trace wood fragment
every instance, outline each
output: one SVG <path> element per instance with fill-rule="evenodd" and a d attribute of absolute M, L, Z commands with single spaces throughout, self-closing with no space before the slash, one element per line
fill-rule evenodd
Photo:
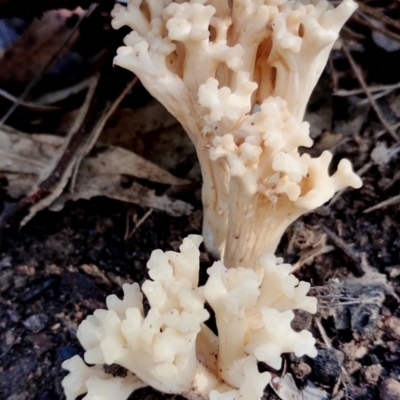
<path fill-rule="evenodd" d="M 361 261 L 359 254 L 352 249 L 334 232 L 329 228 L 322 223 L 320 226 L 328 236 L 335 246 L 343 252 L 346 256 L 352 260 L 356 269 L 357 273 L 361 276 L 365 275 L 365 272 L 362 266 Z"/>
<path fill-rule="evenodd" d="M 314 317 L 314 320 L 320 334 L 327 348 L 330 349 L 332 348 L 332 344 L 321 322 L 319 318 L 318 317 Z"/>
<path fill-rule="evenodd" d="M 147 219 L 152 213 L 153 211 L 153 209 L 151 209 L 147 211 L 143 216 L 137 223 L 135 226 L 128 235 L 125 240 L 130 239 L 132 236 L 138 229 Z"/>

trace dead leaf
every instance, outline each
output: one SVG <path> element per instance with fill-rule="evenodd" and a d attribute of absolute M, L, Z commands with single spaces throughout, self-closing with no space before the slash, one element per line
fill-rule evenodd
<path fill-rule="evenodd" d="M 53 210 L 60 210 L 67 200 L 89 199 L 95 196 L 106 196 L 111 198 L 165 211 L 174 216 L 186 215 L 190 213 L 192 208 L 189 204 L 182 201 L 169 199 L 166 195 L 159 196 L 152 190 L 134 181 L 129 188 L 123 187 L 125 176 L 131 176 L 157 183 L 168 185 L 184 185 L 189 181 L 178 178 L 156 165 L 125 149 L 97 144 L 91 154 L 83 160 L 78 174 L 73 193 L 65 193 L 51 205 Z M 25 195 L 38 185 L 41 180 L 48 175 L 53 166 L 54 160 L 58 159 L 64 148 L 65 139 L 57 136 L 45 134 L 27 134 L 8 128 L 0 130 L 0 177 L 5 177 L 8 181 L 7 189 L 10 196 L 17 197 Z"/>
<path fill-rule="evenodd" d="M 182 201 L 170 199 L 165 195 L 157 196 L 154 191 L 135 182 L 128 188 L 123 188 L 123 176 L 119 175 L 111 175 L 107 174 L 95 175 L 87 175 L 79 173 L 77 179 L 73 193 L 64 193 L 51 205 L 50 209 L 54 211 L 58 211 L 62 209 L 66 201 L 70 200 L 89 199 L 96 196 L 104 196 L 121 201 L 138 204 L 143 207 L 154 208 L 166 212 L 172 216 L 176 216 L 189 215 L 192 210 L 192 206 Z"/>
<path fill-rule="evenodd" d="M 0 68 L 0 81 L 11 83 L 15 83 L 24 84 L 32 80 L 37 74 L 49 61 L 58 50 L 60 45 L 70 33 L 72 29 L 68 24 L 68 20 L 75 13 L 67 10 L 59 10 L 45 13 L 41 19 L 35 19 L 22 35 L 5 53 L 1 61 Z M 75 36 L 62 51 L 61 55 L 67 54 L 70 50 L 76 39 L 79 34 L 75 34 Z"/>
<path fill-rule="evenodd" d="M 307 386 L 302 390 L 298 389 L 295 383 L 294 379 L 291 374 L 286 373 L 283 378 L 276 377 L 271 381 L 270 385 L 274 391 L 279 397 L 282 400 L 329 400 L 328 394 L 324 391 L 318 388 L 311 382 L 307 380 Z"/>
<path fill-rule="evenodd" d="M 99 139 L 103 143 L 124 148 L 131 151 L 173 173 L 179 170 L 182 174 L 180 166 L 185 163 L 188 172 L 197 161 L 195 148 L 177 120 L 172 116 L 168 112 L 160 103 L 154 100 L 144 107 L 137 109 L 124 108 L 115 112 L 106 125 Z"/>
<path fill-rule="evenodd" d="M 49 168 L 63 147 L 64 143 L 64 139 L 53 135 L 41 134 L 28 134 L 17 131 L 8 127 L 3 126 L 0 130 L 0 176 L 6 178 L 8 182 L 7 190 L 10 196 L 16 198 L 21 196 L 27 193 L 35 187 L 46 174 Z"/>
<path fill-rule="evenodd" d="M 82 168 L 82 173 L 99 174 L 120 174 L 131 175 L 154 182 L 170 185 L 182 185 L 190 183 L 186 180 L 180 179 L 134 153 L 120 147 L 106 146 L 98 144 L 95 148 L 94 154 L 83 161 Z"/>

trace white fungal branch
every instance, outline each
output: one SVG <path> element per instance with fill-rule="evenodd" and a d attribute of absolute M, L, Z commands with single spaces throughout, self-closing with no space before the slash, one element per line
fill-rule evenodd
<path fill-rule="evenodd" d="M 311 312 L 316 312 L 316 299 L 306 296 L 310 286 L 290 275 L 292 267 L 271 255 L 265 255 L 251 268 L 228 269 L 219 261 L 208 269 L 209 278 L 205 286 L 198 287 L 199 255 L 200 236 L 191 235 L 184 240 L 179 252 L 155 250 L 147 265 L 151 279 L 142 284 L 142 292 L 137 284 L 123 286 L 124 295 L 122 301 L 114 295 L 107 297 L 107 310 L 97 310 L 82 323 L 78 330 L 78 338 L 85 350 L 84 361 L 95 366 L 89 368 L 78 355 L 67 361 L 62 366 L 70 372 L 62 382 L 68 400 L 73 400 L 78 396 L 87 392 L 85 399 L 110 400 L 126 400 L 131 392 L 145 385 L 149 385 L 163 392 L 181 394 L 191 399 L 224 398 L 254 400 L 262 396 L 263 390 L 271 378 L 270 373 L 258 373 L 257 362 L 262 361 L 277 369 L 281 367 L 281 354 L 294 351 L 297 356 L 305 355 L 316 356 L 315 341 L 308 331 L 294 332 L 289 324 L 294 316 L 292 309 L 300 309 Z M 210 317 L 204 306 L 205 300 L 209 303 L 215 314 L 218 330 L 218 337 L 202 323 Z M 103 371 L 102 364 L 117 364 L 127 369 L 127 377 L 114 377 Z M 149 312 L 144 316 L 142 293 L 146 295 L 150 307 Z"/>
<path fill-rule="evenodd" d="M 358 6 L 353 0 L 345 0 L 333 10 L 327 1 L 321 1 L 315 2 L 315 6 L 310 2 L 300 2 L 294 6 L 289 2 L 285 2 L 281 8 L 281 12 L 276 15 L 272 23 L 272 47 L 267 62 L 276 69 L 276 79 L 273 94 L 286 100 L 290 112 L 301 122 L 310 96 L 325 66 L 332 47 L 338 37 L 340 29 Z M 259 98 L 260 102 L 263 98 L 264 92 Z"/>
<path fill-rule="evenodd" d="M 300 146 L 309 147 L 313 144 L 309 134 L 309 125 L 305 122 L 299 123 L 295 117 L 288 112 L 284 99 L 270 97 L 261 104 L 260 110 L 245 118 L 239 127 L 229 133 L 214 138 L 210 153 L 211 159 L 225 158 L 230 170 L 231 182 L 229 192 L 229 221 L 224 258 L 224 263 L 230 267 L 242 267 L 246 261 L 253 266 L 261 254 L 274 252 L 285 230 L 293 221 L 306 212 L 320 206 L 330 199 L 336 191 L 348 186 L 361 187 L 361 179 L 352 171 L 351 164 L 346 160 L 342 160 L 339 164 L 337 172 L 331 177 L 328 172 L 332 155 L 327 151 L 317 158 L 312 158 L 306 154 L 300 155 L 298 150 Z M 215 101 L 209 109 L 211 114 L 222 107 Z M 220 121 L 225 117 L 221 115 Z"/>

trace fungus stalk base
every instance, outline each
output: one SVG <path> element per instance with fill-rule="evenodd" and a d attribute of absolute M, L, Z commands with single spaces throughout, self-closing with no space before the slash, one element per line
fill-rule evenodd
<path fill-rule="evenodd" d="M 267 197 L 259 193 L 254 195 L 246 196 L 243 189 L 237 179 L 231 179 L 229 206 L 229 218 L 226 244 L 224 256 L 224 265 L 228 268 L 247 267 L 252 268 L 256 266 L 259 256 L 266 254 L 274 254 L 279 243 L 287 227 L 301 215 L 306 211 L 297 207 L 283 195 L 271 195 L 271 197 Z"/>
<path fill-rule="evenodd" d="M 203 185 L 202 189 L 203 215 L 203 230 L 202 234 L 205 246 L 212 256 L 216 259 L 221 259 L 224 250 L 227 232 L 228 218 L 228 201 L 229 179 L 229 172 L 225 160 L 220 159 L 215 161 L 210 161 L 209 150 L 207 144 L 196 145 L 198 158 L 200 163 L 202 173 Z"/>

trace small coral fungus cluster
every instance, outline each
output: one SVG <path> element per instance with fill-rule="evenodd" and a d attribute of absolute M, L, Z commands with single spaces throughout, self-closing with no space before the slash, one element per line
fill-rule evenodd
<path fill-rule="evenodd" d="M 341 27 L 357 6 L 353 0 L 345 0 L 334 9 L 326 0 L 130 0 L 127 6 L 116 5 L 113 11 L 113 26 L 117 29 L 127 24 L 133 30 L 125 39 L 125 46 L 119 49 L 115 63 L 134 72 L 153 96 L 157 99 L 180 121 L 195 145 L 202 170 L 204 215 L 203 232 L 206 248 L 221 260 L 207 270 L 209 277 L 205 286 L 198 286 L 200 236 L 190 236 L 184 240 L 179 253 L 154 251 L 148 263 L 150 279 L 139 290 L 138 284 L 124 285 L 124 300 L 109 295 L 106 310 L 98 310 L 80 325 L 77 336 L 85 349 L 86 365 L 78 355 L 63 364 L 70 373 L 62 382 L 68 400 L 86 393 L 85 399 L 124 400 L 137 388 L 149 385 L 163 392 L 179 394 L 195 399 L 232 399 L 255 400 L 261 397 L 272 375 L 259 372 L 258 363 L 262 362 L 275 369 L 281 368 L 281 353 L 293 352 L 298 356 L 316 356 L 314 340 L 308 331 L 294 332 L 290 325 L 295 308 L 315 313 L 317 299 L 306 297 L 310 285 L 297 280 L 291 273 L 291 267 L 273 255 L 284 231 L 296 218 L 328 201 L 336 191 L 348 186 L 359 187 L 361 182 L 347 160 L 342 160 L 332 177 L 327 173 L 332 155 L 326 151 L 317 158 L 299 154 L 299 147 L 310 147 L 309 126 L 302 118 L 310 95 L 323 69 Z M 102 364 L 117 364 L 127 369 L 127 377 L 115 377 L 104 372 Z M 218 335 L 211 331 L 204 323 L 209 317 L 205 302 L 211 307 L 215 315 Z M 147 315 L 143 310 L 143 293 L 151 306 Z"/>

